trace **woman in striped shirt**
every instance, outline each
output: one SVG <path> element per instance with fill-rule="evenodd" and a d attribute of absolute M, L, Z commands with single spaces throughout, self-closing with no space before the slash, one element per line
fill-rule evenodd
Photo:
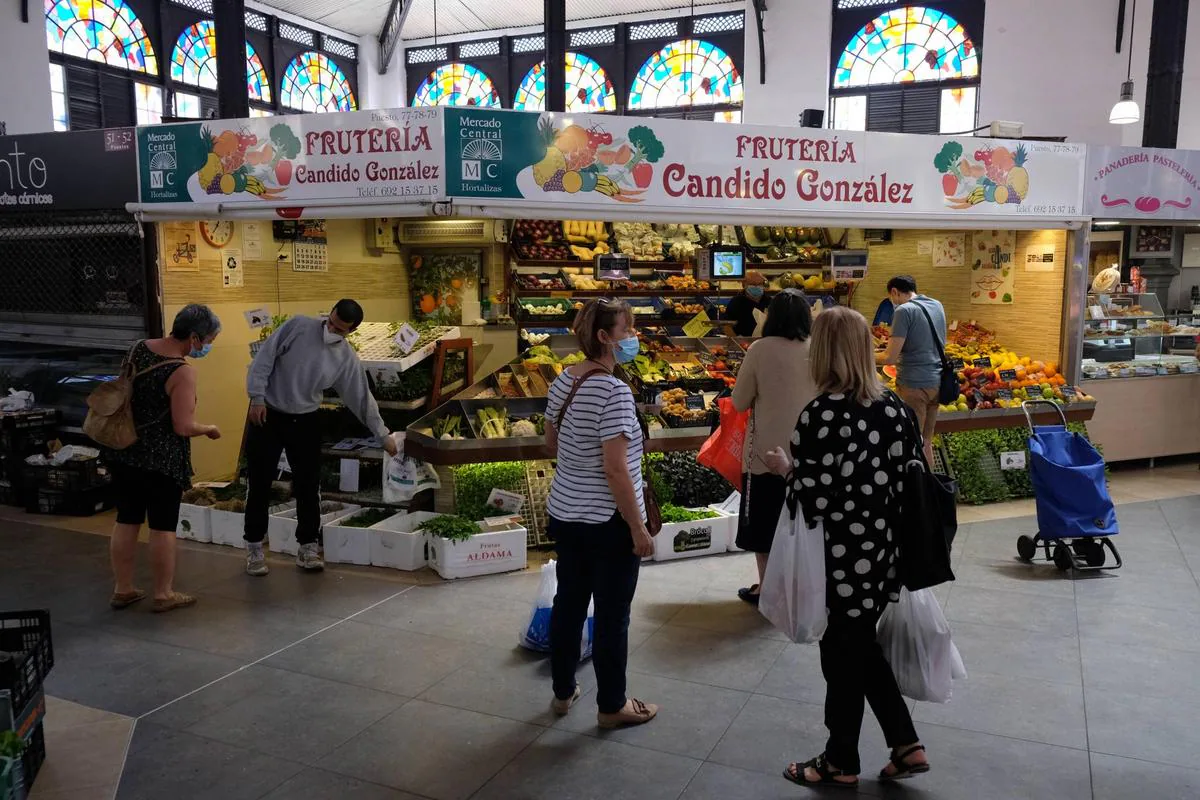
<path fill-rule="evenodd" d="M 653 540 L 646 527 L 641 466 L 644 436 L 630 387 L 612 374 L 615 364 L 631 361 L 640 350 L 630 307 L 623 302 L 602 300 L 589 303 L 578 315 L 574 329 L 587 361 L 564 370 L 550 388 L 546 417 L 546 442 L 557 463 L 548 503 L 549 531 L 556 544 L 558 588 L 551 620 L 551 646 L 555 712 L 564 716 L 581 694 L 575 675 L 580 658 L 580 647 L 589 605 L 594 598 L 593 664 L 597 678 L 598 724 L 607 728 L 646 723 L 655 717 L 658 707 L 625 696 L 630 611 L 642 558 L 653 553 Z"/>

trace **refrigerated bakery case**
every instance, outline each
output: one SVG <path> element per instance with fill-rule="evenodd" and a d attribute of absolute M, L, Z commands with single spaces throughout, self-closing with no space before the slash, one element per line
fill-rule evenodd
<path fill-rule="evenodd" d="M 1197 359 L 1197 339 L 1200 334 L 1200 320 L 1193 314 L 1164 314 L 1156 294 L 1093 294 L 1088 294 L 1083 336 L 1082 387 L 1099 402 L 1088 432 L 1102 448 L 1107 462 L 1144 459 L 1200 452 L 1200 363 Z"/>

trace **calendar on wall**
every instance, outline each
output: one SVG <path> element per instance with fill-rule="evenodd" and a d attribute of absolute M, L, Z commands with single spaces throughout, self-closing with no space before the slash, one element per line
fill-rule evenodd
<path fill-rule="evenodd" d="M 324 220 L 301 220 L 299 224 L 294 244 L 293 270 L 299 272 L 328 272 L 328 249 L 326 232 Z"/>

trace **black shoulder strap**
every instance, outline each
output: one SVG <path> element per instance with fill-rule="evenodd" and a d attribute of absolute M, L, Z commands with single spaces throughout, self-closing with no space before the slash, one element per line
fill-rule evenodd
<path fill-rule="evenodd" d="M 939 336 L 931 316 L 925 308 L 914 300 L 912 301 L 918 307 L 925 317 L 930 327 L 933 338 L 938 347 L 940 360 L 945 360 L 944 346 Z"/>

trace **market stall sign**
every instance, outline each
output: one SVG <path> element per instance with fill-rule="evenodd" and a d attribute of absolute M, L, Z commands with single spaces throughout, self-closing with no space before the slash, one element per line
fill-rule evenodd
<path fill-rule="evenodd" d="M 1082 180 L 1086 154 L 1081 144 L 1048 143 L 749 126 L 602 115 L 563 115 L 448 107 L 445 112 L 447 194 L 461 198 L 509 199 L 678 213 L 682 209 L 738 210 L 865 214 L 898 214 L 979 217 L 1062 218 L 1082 215 Z"/>
<path fill-rule="evenodd" d="M 122 209 L 137 198 L 134 128 L 66 132 L 0 137 L 0 214 L 90 209 Z"/>
<path fill-rule="evenodd" d="M 1114 217 L 1126 219 L 1200 220 L 1200 151 L 1123 147 L 1091 146 L 1087 152 L 1086 210 L 1088 214 L 1097 217 Z"/>
<path fill-rule="evenodd" d="M 690 338 L 702 338 L 708 333 L 713 326 L 706 313 L 702 311 L 698 313 L 683 326 L 684 335 Z"/>
<path fill-rule="evenodd" d="M 393 199 L 397 202 L 433 201 L 444 194 L 442 117 L 440 109 L 398 109 L 231 120 L 217 120 L 139 127 L 137 133 L 142 204 L 185 203 L 255 204 L 288 202 L 300 206 L 368 199 Z"/>

